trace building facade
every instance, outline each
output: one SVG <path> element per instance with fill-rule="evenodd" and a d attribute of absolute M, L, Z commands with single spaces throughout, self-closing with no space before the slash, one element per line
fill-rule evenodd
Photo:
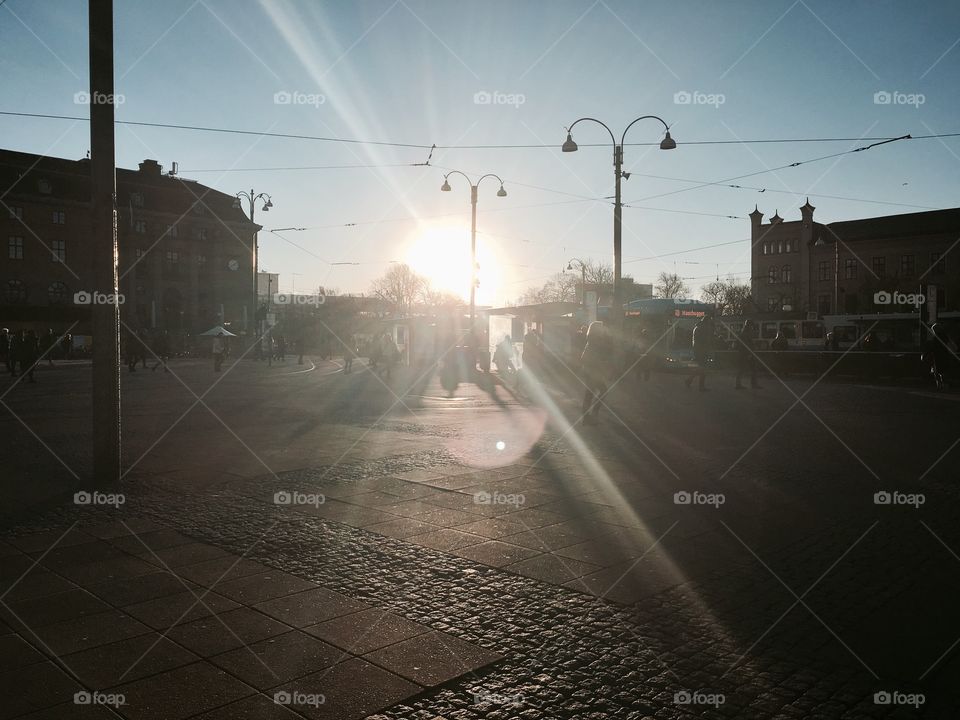
<path fill-rule="evenodd" d="M 960 252 L 951 252 L 960 239 L 960 208 L 913 213 L 823 224 L 813 221 L 815 208 L 808 201 L 800 209 L 800 221 L 786 221 L 775 212 L 769 223 L 763 223 L 763 213 L 756 209 L 750 214 L 752 253 L 751 291 L 758 311 L 763 314 L 802 317 L 812 315 L 910 312 L 915 308 L 896 303 L 895 299 L 926 292 L 930 286 L 935 287 L 939 311 L 960 310 Z"/>
<path fill-rule="evenodd" d="M 179 334 L 194 334 L 221 322 L 240 332 L 245 330 L 254 310 L 253 248 L 258 225 L 250 222 L 233 197 L 193 181 L 165 175 L 156 160 L 144 160 L 137 170 L 117 169 L 118 272 L 122 322 L 131 329 L 160 328 Z M 73 335 L 90 334 L 89 290 L 93 289 L 90 160 L 71 160 L 0 150 L 0 182 L 6 191 L 0 206 L 0 225 L 7 248 L 0 255 L 0 319 L 5 325 L 50 327 L 63 332 L 73 324 Z"/>

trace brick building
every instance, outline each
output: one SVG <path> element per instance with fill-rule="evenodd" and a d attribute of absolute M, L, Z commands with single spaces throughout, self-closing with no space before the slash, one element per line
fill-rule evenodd
<path fill-rule="evenodd" d="M 222 322 L 244 330 L 253 299 L 252 247 L 258 229 L 235 204 L 235 198 L 193 181 L 165 175 L 156 160 L 144 160 L 137 171 L 117 168 L 117 200 L 119 289 L 124 297 L 120 319 L 132 328 L 163 328 L 174 333 L 192 334 Z M 68 160 L 0 149 L 0 184 L 5 191 L 0 204 L 0 225 L 6 248 L 0 255 L 0 320 L 6 326 L 48 328 L 63 331 L 76 322 L 73 334 L 89 334 L 89 306 L 77 301 L 76 293 L 92 289 L 90 169 L 88 160 Z"/>
<path fill-rule="evenodd" d="M 752 293 L 759 312 L 787 316 L 897 312 L 908 312 L 912 308 L 874 303 L 874 296 L 878 291 L 917 293 L 921 285 L 937 286 L 937 303 L 940 310 L 960 310 L 960 251 L 950 252 L 960 238 L 960 208 L 913 213 L 823 224 L 813 221 L 814 208 L 808 201 L 800 209 L 800 221 L 786 221 L 776 213 L 767 224 L 763 223 L 763 213 L 756 209 L 750 214 L 752 250 Z"/>

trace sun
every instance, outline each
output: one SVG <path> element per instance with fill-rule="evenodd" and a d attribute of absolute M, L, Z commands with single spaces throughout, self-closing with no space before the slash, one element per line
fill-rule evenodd
<path fill-rule="evenodd" d="M 418 229 L 411 238 L 404 261 L 416 272 L 428 280 L 432 289 L 452 293 L 466 302 L 469 298 L 470 282 L 470 229 L 459 226 L 425 226 Z M 478 234 L 477 243 L 478 284 L 475 301 L 481 305 L 493 302 L 500 282 L 500 276 L 493 248 Z"/>

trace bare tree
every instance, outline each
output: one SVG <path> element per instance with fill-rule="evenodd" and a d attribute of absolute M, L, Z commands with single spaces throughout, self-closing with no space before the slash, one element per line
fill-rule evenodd
<path fill-rule="evenodd" d="M 661 272 L 654 284 L 654 295 L 661 298 L 670 299 L 675 299 L 684 298 L 690 293 L 690 289 L 678 274 L 672 273 Z"/>
<path fill-rule="evenodd" d="M 612 285 L 614 275 L 612 266 L 608 263 L 592 260 L 592 259 L 584 263 L 583 272 L 587 284 L 597 286 Z"/>
<path fill-rule="evenodd" d="M 373 281 L 371 288 L 371 293 L 392 307 L 393 311 L 398 314 L 406 314 L 422 296 L 426 283 L 424 278 L 417 274 L 408 264 L 398 264 L 393 266 L 380 277 Z"/>
<path fill-rule="evenodd" d="M 420 294 L 420 302 L 427 307 L 436 308 L 456 308 L 465 304 L 463 299 L 459 296 L 449 291 L 431 288 L 429 282 L 425 282 Z"/>
<path fill-rule="evenodd" d="M 706 303 L 714 304 L 719 315 L 733 315 L 737 316 L 749 313 L 752 308 L 752 296 L 749 284 L 740 282 L 731 276 L 723 280 L 713 281 L 704 285 L 701 290 L 701 300 Z"/>
<path fill-rule="evenodd" d="M 576 288 L 578 279 L 573 273 L 557 273 L 541 286 L 528 288 L 519 299 L 519 304 L 537 304 L 551 302 L 577 302 Z"/>

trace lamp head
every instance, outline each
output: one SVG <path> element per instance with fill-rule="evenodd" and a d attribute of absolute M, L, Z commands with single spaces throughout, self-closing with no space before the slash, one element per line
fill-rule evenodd
<path fill-rule="evenodd" d="M 660 150 L 671 150 L 676 149 L 677 146 L 675 140 L 671 136 L 669 130 L 667 130 L 664 138 L 660 144 Z"/>
<path fill-rule="evenodd" d="M 568 264 L 566 268 L 566 270 L 573 270 L 572 263 L 567 262 L 569 263 Z"/>
<path fill-rule="evenodd" d="M 499 189 L 496 193 L 497 197 L 506 197 L 507 193 L 504 188 L 502 184 L 501 185 Z"/>
<path fill-rule="evenodd" d="M 233 203 L 233 208 L 236 209 L 241 209 L 242 207 L 241 202 L 239 197 L 236 197 Z"/>
<path fill-rule="evenodd" d="M 443 183 L 441 187 L 441 191 L 446 192 L 447 192 L 451 191 L 451 187 L 446 177 L 445 177 Z"/>
<path fill-rule="evenodd" d="M 578 146 L 573 140 L 570 132 L 568 132 L 567 137 L 565 141 L 562 146 L 562 152 L 574 152 L 578 150 Z"/>
<path fill-rule="evenodd" d="M 268 198 L 264 205 L 263 210 L 265 211 L 273 207 L 272 199 Z"/>

